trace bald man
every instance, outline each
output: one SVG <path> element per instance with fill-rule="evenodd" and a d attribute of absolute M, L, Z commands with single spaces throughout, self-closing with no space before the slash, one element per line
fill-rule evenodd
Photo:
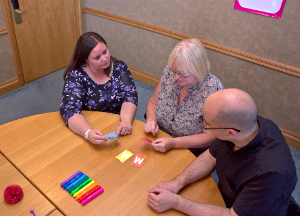
<path fill-rule="evenodd" d="M 209 95 L 204 104 L 204 129 L 212 132 L 217 138 L 210 148 L 197 158 L 179 175 L 171 181 L 158 183 L 156 188 L 148 190 L 148 203 L 155 211 L 162 212 L 172 208 L 183 212 L 189 215 L 240 215 L 287 215 L 289 200 L 297 182 L 296 168 L 288 146 L 279 128 L 271 121 L 257 115 L 257 107 L 254 101 L 250 95 L 243 91 L 238 89 L 225 89 Z M 227 208 L 197 203 L 187 199 L 177 194 L 183 187 L 200 179 L 210 174 L 215 168 L 219 179 L 219 189 L 223 197 Z"/>

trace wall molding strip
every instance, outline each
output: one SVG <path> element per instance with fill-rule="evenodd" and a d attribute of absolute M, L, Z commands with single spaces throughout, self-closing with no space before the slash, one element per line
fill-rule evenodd
<path fill-rule="evenodd" d="M 79 33 L 78 38 L 83 34 L 83 30 L 82 15 L 82 1 L 80 0 L 76 0 L 75 2 L 77 10 L 77 24 L 79 25 L 78 29 L 79 27 Z"/>
<path fill-rule="evenodd" d="M 284 136 L 285 139 L 287 143 L 291 146 L 300 150 L 300 136 L 284 129 L 282 128 L 280 128 L 281 131 Z"/>
<path fill-rule="evenodd" d="M 160 80 L 160 78 L 158 78 L 149 74 L 139 70 L 129 66 L 128 67 L 130 70 L 132 74 L 133 78 L 145 83 L 156 88 Z"/>
<path fill-rule="evenodd" d="M 0 29 L 0 35 L 3 35 L 8 33 L 7 28 L 5 27 L 1 28 Z"/>
<path fill-rule="evenodd" d="M 300 68 L 298 68 L 287 65 L 274 61 L 254 55 L 234 49 L 221 45 L 214 43 L 198 38 L 203 44 L 204 44 L 206 48 L 228 55 L 250 62 L 288 74 L 293 76 L 300 77 Z M 127 18 L 96 10 L 88 8 L 83 8 L 82 12 L 108 19 L 126 24 L 157 33 L 177 39 L 181 40 L 189 38 L 196 38 L 185 34 L 180 33 L 149 24 Z"/>
<path fill-rule="evenodd" d="M 15 79 L 12 79 L 0 84 L 0 96 L 9 92 L 18 88 L 22 86 L 17 78 L 13 78 Z"/>

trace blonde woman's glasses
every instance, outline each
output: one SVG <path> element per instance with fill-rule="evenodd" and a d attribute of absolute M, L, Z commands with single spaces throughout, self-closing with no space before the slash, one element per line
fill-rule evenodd
<path fill-rule="evenodd" d="M 166 65 L 166 69 L 172 72 L 173 73 L 178 75 L 183 78 L 187 78 L 192 74 L 187 75 L 183 75 L 183 73 L 179 71 L 177 72 L 173 70 L 167 66 Z"/>

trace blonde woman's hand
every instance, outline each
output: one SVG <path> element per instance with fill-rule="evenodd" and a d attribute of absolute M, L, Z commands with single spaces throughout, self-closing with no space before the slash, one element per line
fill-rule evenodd
<path fill-rule="evenodd" d="M 174 147 L 174 138 L 159 138 L 152 142 L 152 146 L 153 146 L 155 150 L 162 152 L 166 152 L 172 148 Z"/>
<path fill-rule="evenodd" d="M 147 133 L 152 133 L 154 137 L 158 132 L 159 128 L 159 127 L 156 121 L 147 121 L 147 122 L 144 126 L 144 131 Z"/>

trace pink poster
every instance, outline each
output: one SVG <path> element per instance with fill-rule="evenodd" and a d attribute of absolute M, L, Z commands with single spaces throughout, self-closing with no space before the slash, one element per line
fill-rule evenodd
<path fill-rule="evenodd" d="M 280 19 L 281 17 L 286 0 L 235 0 L 234 10 L 235 9 L 245 11 L 258 14 L 272 17 Z"/>

